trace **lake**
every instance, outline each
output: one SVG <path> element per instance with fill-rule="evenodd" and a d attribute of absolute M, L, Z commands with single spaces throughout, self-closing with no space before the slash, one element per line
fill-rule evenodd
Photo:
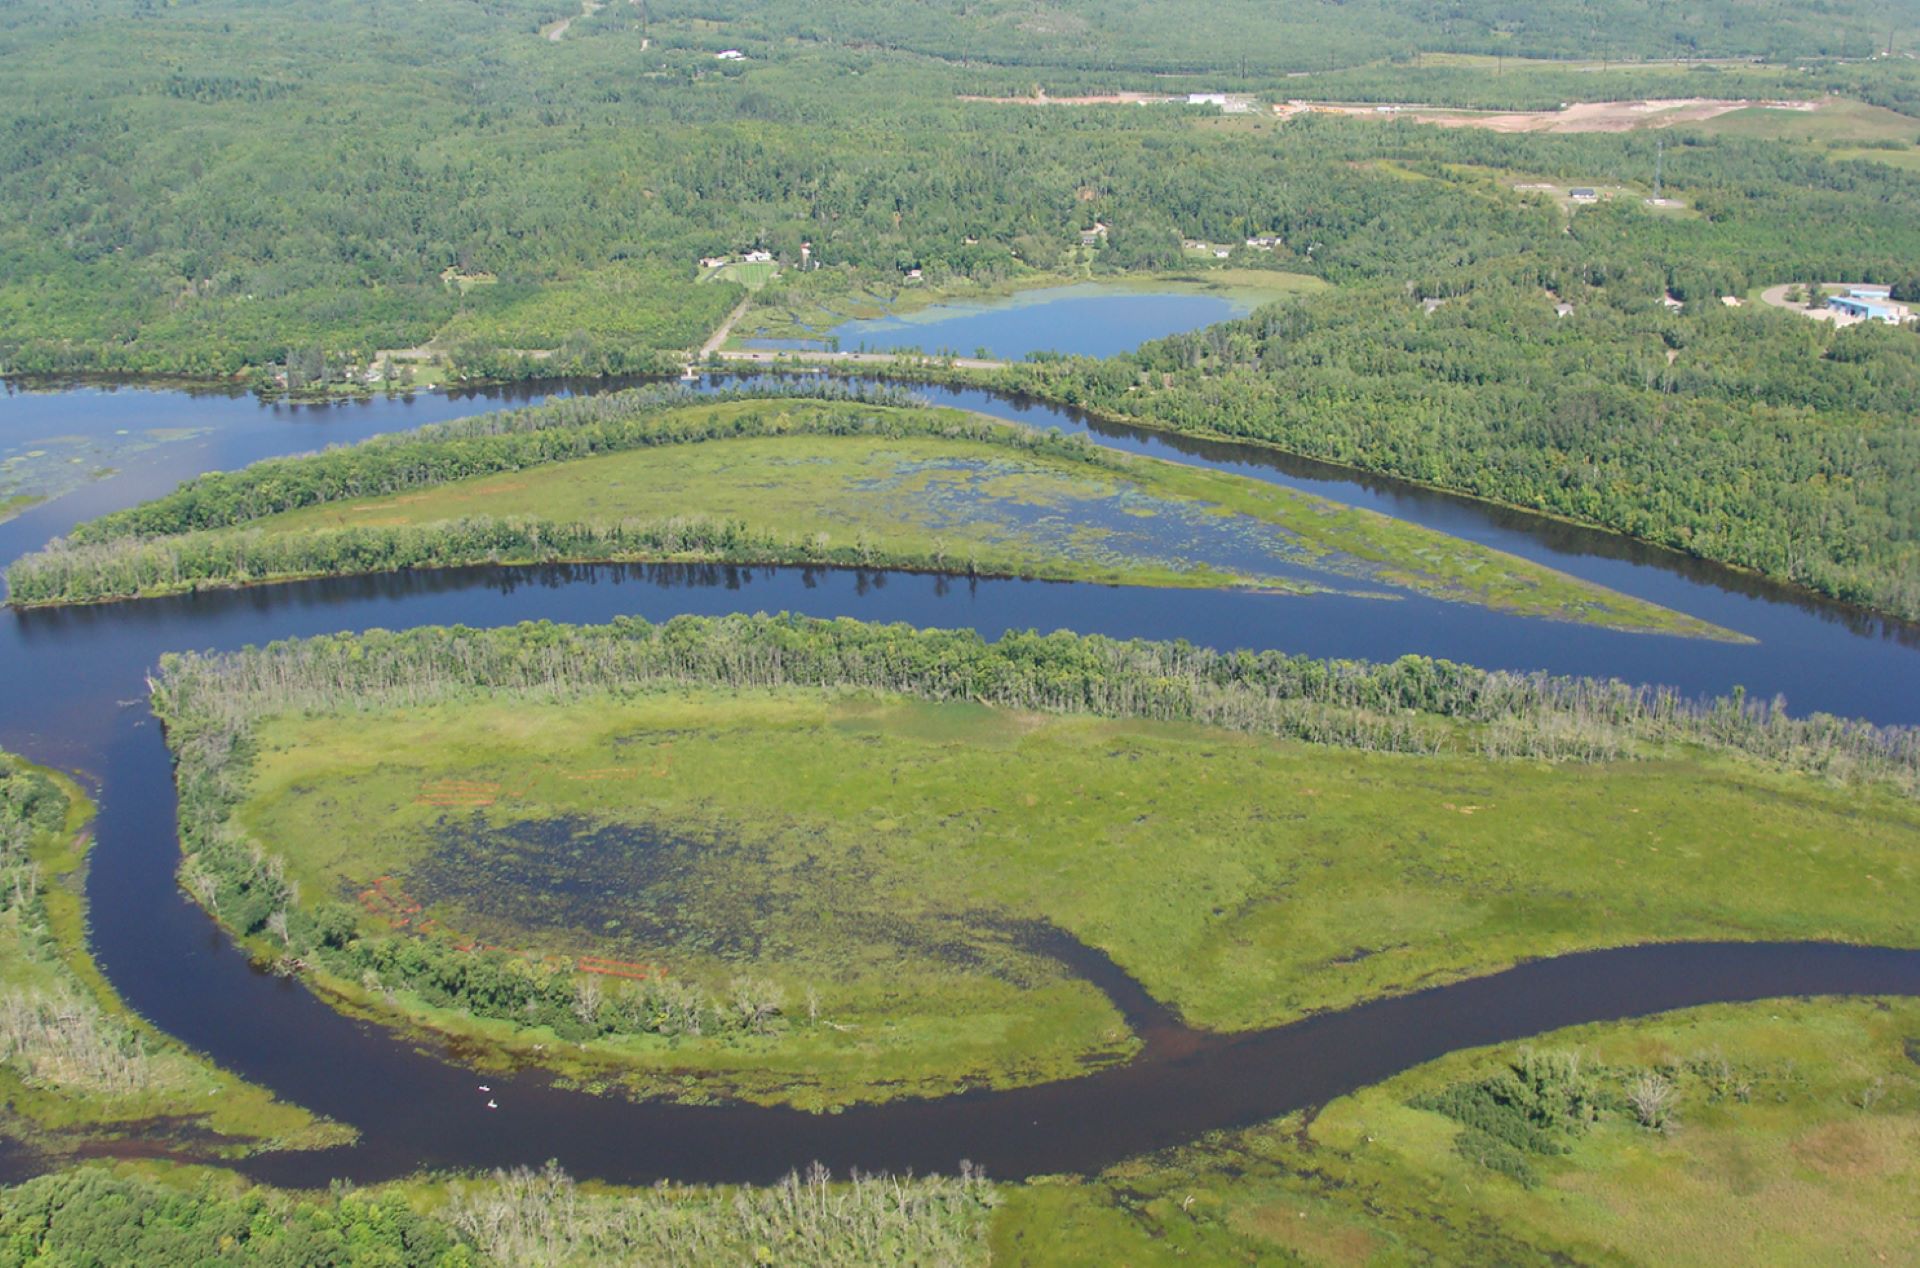
<path fill-rule="evenodd" d="M 936 303 L 909 313 L 845 321 L 825 332 L 820 340 L 740 340 L 740 346 L 755 349 L 818 349 L 824 340 L 837 340 L 838 350 L 943 352 L 1019 361 L 1035 351 L 1106 358 L 1155 339 L 1200 328 L 1250 313 L 1263 297 L 1256 292 L 1188 287 L 1151 290 L 1110 284 L 1083 283 L 1022 291 L 1000 300 Z"/>

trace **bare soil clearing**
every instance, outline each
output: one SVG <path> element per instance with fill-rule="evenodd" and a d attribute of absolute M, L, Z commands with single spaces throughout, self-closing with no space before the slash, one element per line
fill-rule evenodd
<path fill-rule="evenodd" d="M 1758 108 L 1806 113 L 1821 108 L 1818 101 L 1764 101 L 1694 98 L 1571 103 L 1560 110 L 1507 112 L 1474 111 L 1405 104 L 1338 104 L 1291 101 L 1274 107 L 1275 113 L 1284 119 L 1307 113 L 1332 113 L 1360 117 L 1401 118 L 1440 126 L 1473 127 L 1502 132 L 1538 132 L 1561 133 L 1622 132 L 1650 127 L 1661 128 L 1706 121 L 1735 111 Z"/>

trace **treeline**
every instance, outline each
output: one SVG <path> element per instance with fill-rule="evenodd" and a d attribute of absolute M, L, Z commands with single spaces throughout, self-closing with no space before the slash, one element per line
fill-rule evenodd
<path fill-rule="evenodd" d="M 152 692 L 186 771 L 226 766 L 253 716 L 291 709 L 330 711 L 400 708 L 485 693 L 550 698 L 684 686 L 856 688 L 1020 708 L 1190 722 L 1304 740 L 1417 753 L 1484 750 L 1486 730 L 1499 723 L 1515 727 L 1503 750 L 1533 757 L 1526 736 L 1578 725 L 1594 737 L 1579 751 L 1555 755 L 1603 760 L 1681 743 L 1743 753 L 1772 764 L 1839 778 L 1891 781 L 1909 793 L 1920 791 L 1920 731 L 1816 715 L 1796 719 L 1779 703 L 1732 697 L 1698 701 L 1669 689 L 1590 679 L 1491 671 L 1411 655 L 1386 665 L 1057 633 L 1010 633 L 991 643 L 976 632 L 760 615 L 716 618 L 679 617 L 660 625 L 629 617 L 594 628 L 536 622 L 492 631 L 438 628 L 320 637 L 217 655 L 173 654 L 163 658 Z M 209 743 L 222 758 L 198 754 Z"/>
<path fill-rule="evenodd" d="M 975 549 L 955 556 L 942 549 L 911 551 L 878 548 L 865 541 L 837 542 L 823 534 L 801 536 L 754 528 L 743 521 L 691 516 L 603 524 L 479 516 L 415 526 L 358 526 L 277 533 L 246 529 L 182 534 L 157 538 L 118 538 L 92 545 L 55 546 L 17 560 L 8 570 L 9 602 L 20 607 L 95 602 L 306 578 L 479 565 L 570 563 L 682 562 L 863 567 L 1072 580 L 1076 573 L 1064 560 L 984 558 Z"/>
<path fill-rule="evenodd" d="M 522 409 L 484 413 L 303 456 L 265 460 L 234 472 L 213 472 L 187 481 L 171 494 L 76 526 L 69 538 L 74 544 L 91 544 L 128 537 L 149 537 L 222 528 L 318 504 L 385 495 L 474 477 L 640 448 L 786 433 L 863 435 L 939 434 L 1025 445 L 1038 451 L 1088 456 L 1098 452 L 1084 442 L 960 415 L 907 412 L 922 401 L 900 389 L 823 380 L 755 384 L 709 394 L 657 387 L 558 400 Z M 731 403 L 786 402 L 784 410 L 726 410 Z"/>
<path fill-rule="evenodd" d="M 177 1083 L 177 1071 L 152 1059 L 144 1035 L 103 1012 L 66 965 L 47 910 L 48 878 L 34 858 L 33 849 L 64 829 L 71 804 L 68 795 L 48 774 L 0 751 L 0 960 L 9 961 L 11 971 L 0 985 L 0 1062 L 28 1086 L 87 1096 L 128 1097 Z"/>
<path fill-rule="evenodd" d="M 994 1185 L 964 1162 L 955 1176 L 900 1177 L 855 1173 L 841 1182 L 817 1165 L 766 1187 L 704 1188 L 667 1184 L 631 1193 L 584 1190 L 552 1163 L 541 1169 L 501 1170 L 477 1179 L 435 1182 L 447 1201 L 422 1214 L 405 1192 L 336 1186 L 331 1192 L 292 1193 L 218 1177 L 155 1178 L 94 1165 L 51 1174 L 0 1192 L 0 1266 L 39 1264 L 259 1265 L 263 1268 L 336 1268 L 347 1264 L 384 1268 L 554 1268 L 591 1265 L 703 1268 L 717 1264 L 774 1263 L 834 1268 L 882 1264 L 962 1266 L 986 1263 L 986 1229 L 1000 1198 Z"/>
<path fill-rule="evenodd" d="M 892 1264 L 963 1268 L 988 1262 L 986 1232 L 1000 1194 L 981 1172 L 962 1161 L 955 1177 L 902 1178 L 854 1172 L 840 1183 L 818 1164 L 768 1187 L 721 1191 L 664 1185 L 635 1198 L 584 1192 L 558 1167 L 496 1171 L 485 1183 L 456 1186 L 447 1209 L 447 1221 L 498 1262 L 525 1265 L 607 1264 L 689 1268 L 758 1262 L 842 1268 Z"/>
<path fill-rule="evenodd" d="M 9 602 L 19 606 L 87 602 L 290 578 L 471 564 L 689 559 L 720 562 L 852 565 L 981 572 L 977 553 L 880 551 L 862 540 L 835 542 L 824 535 L 798 536 L 695 516 L 598 524 L 481 516 L 427 525 L 326 527 L 297 532 L 234 531 L 251 521 L 303 507 L 420 488 L 476 476 L 645 447 L 784 434 L 851 436 L 933 436 L 982 442 L 1104 467 L 1124 462 L 1077 436 L 1015 426 L 955 412 L 907 408 L 913 398 L 896 389 L 825 381 L 748 387 L 710 397 L 657 387 L 477 416 L 308 456 L 271 460 L 234 472 L 200 476 L 165 497 L 77 526 L 71 535 L 14 562 L 8 569 Z M 765 400 L 766 409 L 735 410 L 718 407 Z"/>
<path fill-rule="evenodd" d="M 1151 425 L 1260 440 L 1309 456 L 1580 520 L 1907 617 L 1920 616 L 1920 456 L 1920 341 L 1911 332 L 1867 324 L 1842 330 L 1789 313 L 1722 306 L 1714 280 L 1519 265 L 1425 286 L 1357 288 L 1156 343 L 1106 362 L 1064 358 L 1015 367 L 999 378 L 1008 387 Z M 1660 297 L 1669 288 L 1684 289 L 1685 308 L 1676 314 Z M 1429 312 L 1422 295 L 1445 301 Z"/>
<path fill-rule="evenodd" d="M 59 829 L 68 810 L 68 798 L 55 782 L 39 771 L 0 751 L 0 866 L 8 866 L 22 861 L 36 836 Z"/>
<path fill-rule="evenodd" d="M 1039 15 L 1023 0 L 988 0 L 963 6 L 896 6 L 872 0 L 823 7 L 800 0 L 655 0 L 650 10 L 657 20 L 698 18 L 723 23 L 727 39 L 773 43 L 796 39 L 906 49 L 943 59 L 1036 69 L 1058 67 L 1105 71 L 1215 73 L 1232 78 L 1320 70 L 1431 50 L 1546 58 L 1873 56 L 1887 38 L 1885 14 L 1867 3 L 1845 3 L 1804 10 L 1783 6 L 1765 8 L 1714 0 L 1682 10 L 1631 0 L 1610 0 L 1578 6 L 1511 6 L 1492 0 L 1466 0 L 1438 9 L 1373 0 L 1292 9 L 1246 0 L 1183 0 L 1117 9 L 1088 0 L 1062 0 Z"/>

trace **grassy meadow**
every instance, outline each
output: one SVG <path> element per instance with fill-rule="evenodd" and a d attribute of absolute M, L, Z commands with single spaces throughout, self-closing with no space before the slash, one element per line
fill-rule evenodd
<path fill-rule="evenodd" d="M 1712 1007 L 1553 1033 L 1531 1043 L 1454 1054 L 1310 1112 L 1120 1165 L 1095 1178 L 1043 1181 L 1007 1188 L 991 1234 L 994 1264 L 1078 1265 L 1275 1262 L 1338 1265 L 1421 1263 L 1581 1263 L 1691 1265 L 1879 1265 L 1920 1259 L 1920 1226 L 1910 1197 L 1920 1182 L 1920 1072 L 1914 1061 L 1920 1001 L 1822 998 Z M 1596 1093 L 1598 1119 L 1584 1131 L 1556 1133 L 1562 1155 L 1531 1154 L 1532 1187 L 1462 1153 L 1463 1124 L 1413 1102 L 1506 1071 L 1529 1053 L 1578 1055 Z M 1648 1073 L 1668 1079 L 1679 1097 L 1665 1130 L 1644 1128 L 1622 1099 Z"/>
<path fill-rule="evenodd" d="M 235 1155 L 263 1148 L 307 1148 L 339 1143 L 351 1134 L 209 1065 L 148 1025 L 119 998 L 88 952 L 84 879 L 91 836 L 92 802 L 71 778 L 0 753 L 0 777 L 25 770 L 50 780 L 67 799 L 60 828 L 33 834 L 24 857 L 5 860 L 8 897 L 0 903 L 0 1106 L 0 1136 L 12 1136 L 51 1156 L 129 1136 L 166 1143 L 177 1139 L 213 1155 Z M 16 881 L 38 886 L 24 902 Z"/>
<path fill-rule="evenodd" d="M 720 1043 L 639 1035 L 598 1041 L 568 1069 L 587 1081 L 625 1075 L 641 1092 L 738 1095 L 816 1105 L 1055 1077 L 1131 1050 L 1123 1022 L 1097 991 L 1025 945 L 1020 930 L 1044 920 L 1102 950 L 1196 1027 L 1241 1031 L 1570 949 L 1684 938 L 1824 938 L 1911 946 L 1920 936 L 1920 873 L 1912 854 L 1920 807 L 1880 788 L 1841 789 L 1725 756 L 1675 750 L 1632 761 L 1561 766 L 1460 755 L 1411 756 L 1328 748 L 1185 725 L 1050 715 L 847 692 L 701 690 L 562 703 L 474 699 L 391 712 L 270 716 L 254 722 L 251 786 L 233 822 L 282 862 L 305 902 L 396 892 L 424 909 L 400 927 L 384 897 L 354 906 L 361 936 L 408 935 L 423 916 L 449 937 L 544 956 L 599 956 L 665 967 L 674 980 L 724 995 L 745 978 L 784 1002 L 785 1025 Z M 527 1051 L 552 1036 L 334 982 L 347 1003 Z"/>
<path fill-rule="evenodd" d="M 1398 588 L 1504 611 L 1645 632 L 1732 638 L 1726 630 L 1475 543 L 1267 483 L 1152 459 L 1119 456 L 1096 462 L 944 436 L 779 435 L 640 449 L 458 481 L 390 496 L 326 503 L 258 520 L 248 527 L 270 533 L 418 526 L 482 516 L 599 524 L 697 515 L 783 536 L 796 550 L 856 547 L 860 558 L 990 574 L 1158 586 L 1254 585 L 1285 590 Z M 719 417 L 780 407 L 762 401 L 689 407 L 688 414 Z"/>

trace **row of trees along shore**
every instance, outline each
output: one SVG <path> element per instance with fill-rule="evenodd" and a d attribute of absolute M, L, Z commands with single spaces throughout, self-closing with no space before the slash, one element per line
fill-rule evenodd
<path fill-rule="evenodd" d="M 1374 751 L 1580 761 L 1627 759 L 1693 746 L 1835 779 L 1890 784 L 1907 796 L 1920 795 L 1920 732 L 1824 716 L 1791 718 L 1780 704 L 1733 697 L 1707 700 L 1611 681 L 1490 671 L 1415 656 L 1380 665 L 1060 633 L 1010 633 L 990 643 L 975 632 L 764 614 L 713 618 L 682 616 L 660 625 L 630 617 L 592 628 L 539 622 L 492 630 L 434 627 L 315 637 L 228 653 L 167 655 L 150 687 L 176 759 L 186 888 L 242 936 L 266 935 L 274 952 L 374 988 L 412 988 L 431 1002 L 505 1019 L 533 1019 L 577 1038 L 639 1031 L 691 1035 L 767 1029 L 779 1016 L 779 1002 L 739 982 L 720 1000 L 674 995 L 655 982 L 582 998 L 572 974 L 498 952 L 466 954 L 428 940 L 361 939 L 351 910 L 340 904 L 302 905 L 279 860 L 245 837 L 233 820 L 252 759 L 252 720 L 285 711 L 342 713 L 401 709 L 493 695 L 557 701 L 691 687 L 856 689 L 1047 711 L 1189 722 Z"/>
<path fill-rule="evenodd" d="M 18 561 L 9 572 L 10 601 L 19 606 L 47 606 L 155 596 L 183 591 L 324 576 L 336 576 L 484 564 L 678 562 L 869 567 L 922 571 L 964 570 L 969 576 L 996 572 L 993 560 L 984 566 L 976 552 L 954 557 L 943 546 L 918 552 L 877 548 L 863 538 L 837 544 L 825 534 L 802 535 L 754 528 L 739 520 L 681 516 L 600 524 L 530 518 L 477 516 L 417 526 L 357 526 L 288 534 L 248 530 L 206 532 L 152 539 L 133 539 L 41 552 Z M 1066 562 L 1022 561 L 1020 575 L 1072 580 L 1073 570 Z"/>
<path fill-rule="evenodd" d="M 478 416 L 310 455 L 262 462 L 237 472 L 203 475 L 160 499 L 80 525 L 71 535 L 17 561 L 8 570 L 9 601 L 22 606 L 98 601 L 294 577 L 478 564 L 689 557 L 728 562 L 839 564 L 977 570 L 974 560 L 950 560 L 944 551 L 881 556 L 868 546 L 747 529 L 742 523 L 693 516 L 596 524 L 479 516 L 430 525 L 333 528 L 278 534 L 243 528 L 253 520 L 305 507 L 426 487 L 472 477 L 646 447 L 783 434 L 933 436 L 990 443 L 1112 469 L 1127 461 L 1077 437 L 928 408 L 905 391 L 872 385 L 821 382 L 762 385 L 714 395 L 650 388 Z M 713 407 L 736 401 L 765 401 L 766 409 L 728 411 Z"/>
<path fill-rule="evenodd" d="M 8 571 L 9 601 L 22 606 L 97 601 L 277 579 L 473 564 L 692 557 L 722 562 L 805 563 L 976 570 L 975 561 L 950 559 L 944 551 L 881 555 L 868 546 L 749 530 L 743 523 L 692 516 L 598 524 L 478 516 L 429 525 L 333 528 L 281 534 L 244 530 L 246 523 L 288 510 L 637 448 L 782 434 L 936 436 L 990 443 L 1104 467 L 1126 461 L 1079 438 L 921 406 L 910 394 L 882 386 L 825 382 L 765 385 L 714 395 L 650 388 L 462 419 L 351 446 L 200 477 L 161 499 L 78 526 L 72 536 L 15 562 Z M 742 411 L 696 408 L 738 401 L 765 401 L 767 409 Z"/>

